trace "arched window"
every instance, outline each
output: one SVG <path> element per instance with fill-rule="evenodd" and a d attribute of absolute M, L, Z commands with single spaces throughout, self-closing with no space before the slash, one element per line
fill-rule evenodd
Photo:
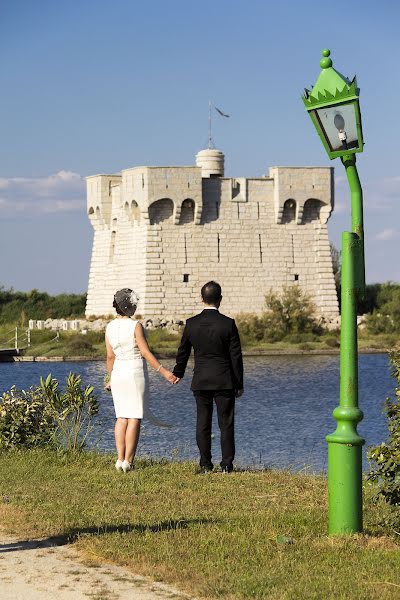
<path fill-rule="evenodd" d="M 88 216 L 93 226 L 95 227 L 101 224 L 102 222 L 102 218 L 100 209 L 98 206 L 95 208 L 91 205 L 88 210 Z"/>
<path fill-rule="evenodd" d="M 134 200 L 132 200 L 131 205 L 131 213 L 134 220 L 139 222 L 140 220 L 140 209 L 138 203 Z"/>
<path fill-rule="evenodd" d="M 320 214 L 321 208 L 323 204 L 320 200 L 314 199 L 309 199 L 305 202 L 304 207 L 302 221 L 303 224 L 315 222 L 320 220 Z"/>
<path fill-rule="evenodd" d="M 286 224 L 295 221 L 296 217 L 296 203 L 294 199 L 290 199 L 286 200 L 283 207 L 282 222 L 284 224 Z"/>
<path fill-rule="evenodd" d="M 153 202 L 149 207 L 149 213 L 150 225 L 156 224 L 172 219 L 174 209 L 174 205 L 173 200 L 166 198 Z"/>
<path fill-rule="evenodd" d="M 195 204 L 193 200 L 191 199 L 185 199 L 182 204 L 179 222 L 180 225 L 194 222 Z"/>
<path fill-rule="evenodd" d="M 141 215 L 140 213 L 140 209 L 137 202 L 134 200 L 132 200 L 131 203 L 127 202 L 125 204 L 125 211 L 129 219 L 130 220 L 138 223 L 140 220 Z"/>

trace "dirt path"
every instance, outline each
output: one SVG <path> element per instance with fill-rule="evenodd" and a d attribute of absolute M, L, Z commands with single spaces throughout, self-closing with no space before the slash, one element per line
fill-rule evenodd
<path fill-rule="evenodd" d="M 21 541 L 8 537 L 0 532 L 0 600 L 77 600 L 91 598 L 95 600 L 136 600 L 189 599 L 189 597 L 163 584 L 151 582 L 147 579 L 137 576 L 122 568 L 103 564 L 90 565 L 84 564 L 73 547 L 59 544 L 58 539 Z"/>

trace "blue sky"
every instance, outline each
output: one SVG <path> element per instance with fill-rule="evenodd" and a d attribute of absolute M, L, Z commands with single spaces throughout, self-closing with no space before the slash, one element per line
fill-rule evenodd
<path fill-rule="evenodd" d="M 212 100 L 232 118 L 215 120 L 215 143 L 225 153 L 227 176 L 261 176 L 273 165 L 334 165 L 336 174 L 336 208 L 329 224 L 331 240 L 338 246 L 342 229 L 349 229 L 349 201 L 342 163 L 328 159 L 299 98 L 304 88 L 314 83 L 318 75 L 321 48 L 330 47 L 335 68 L 348 76 L 356 74 L 360 88 L 365 142 L 364 154 L 358 156 L 358 167 L 364 190 L 367 282 L 400 281 L 400 172 L 398 151 L 400 80 L 398 73 L 400 5 L 393 1 L 312 2 L 252 0 L 146 0 L 2 0 L 0 7 L 1 124 L 0 165 L 0 284 L 22 290 L 36 288 L 54 293 L 86 291 L 93 231 L 86 217 L 85 176 L 101 172 L 115 172 L 134 165 L 194 164 L 194 154 L 206 144 L 208 100 Z"/>

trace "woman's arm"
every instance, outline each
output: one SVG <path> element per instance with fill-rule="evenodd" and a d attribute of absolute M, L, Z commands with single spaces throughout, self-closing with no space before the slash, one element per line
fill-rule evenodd
<path fill-rule="evenodd" d="M 105 336 L 106 349 L 107 355 L 107 360 L 106 358 L 107 364 L 107 370 L 110 375 L 112 371 L 115 359 L 115 355 L 110 343 L 108 340 L 107 336 Z"/>
<path fill-rule="evenodd" d="M 149 348 L 145 337 L 143 328 L 140 322 L 138 322 L 135 329 L 135 336 L 137 344 L 142 356 L 152 367 L 163 375 L 170 383 L 174 384 L 177 379 L 174 374 L 164 367 L 161 364 L 158 360 L 152 353 Z"/>

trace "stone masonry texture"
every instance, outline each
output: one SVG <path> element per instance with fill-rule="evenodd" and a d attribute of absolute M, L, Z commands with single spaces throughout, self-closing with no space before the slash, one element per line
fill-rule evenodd
<path fill-rule="evenodd" d="M 245 312 L 259 313 L 264 310 L 265 294 L 271 289 L 280 292 L 285 285 L 298 285 L 313 298 L 318 315 L 330 320 L 339 316 L 327 227 L 327 221 L 333 209 L 333 169 L 328 167 L 271 167 L 268 176 L 257 178 L 226 178 L 206 171 L 200 166 L 187 167 L 137 167 L 124 170 L 119 175 L 96 175 L 87 178 L 87 197 L 88 213 L 94 232 L 86 311 L 88 317 L 114 314 L 112 304 L 115 291 L 123 287 L 133 288 L 141 296 L 137 314 L 172 319 L 185 319 L 201 310 L 200 287 L 212 278 L 220 283 L 223 291 L 223 313 L 233 316 Z"/>

